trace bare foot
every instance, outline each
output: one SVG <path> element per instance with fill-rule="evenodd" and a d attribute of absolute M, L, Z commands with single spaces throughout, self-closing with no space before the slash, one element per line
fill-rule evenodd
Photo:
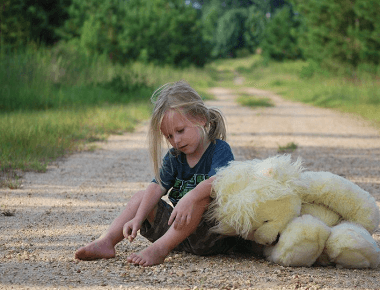
<path fill-rule="evenodd" d="M 87 245 L 83 247 L 79 248 L 75 254 L 75 258 L 81 260 L 87 260 L 106 259 L 115 257 L 115 249 L 111 242 L 105 239 L 100 239 L 94 241 Z"/>
<path fill-rule="evenodd" d="M 134 253 L 130 255 L 127 259 L 128 262 L 134 264 L 142 266 L 151 266 L 161 264 L 163 263 L 166 257 L 169 253 L 168 249 L 166 248 L 161 248 L 156 245 L 153 242 L 153 244 L 138 253 Z"/>

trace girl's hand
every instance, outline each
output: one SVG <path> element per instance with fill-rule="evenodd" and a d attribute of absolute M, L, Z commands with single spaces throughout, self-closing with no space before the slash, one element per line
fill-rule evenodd
<path fill-rule="evenodd" d="M 195 203 L 189 196 L 184 196 L 177 204 L 174 208 L 168 222 L 169 225 L 173 225 L 175 229 L 179 230 L 183 227 L 189 224 L 192 218 L 192 216 L 193 210 L 196 205 L 196 201 Z"/>
<path fill-rule="evenodd" d="M 129 242 L 132 242 L 137 235 L 138 230 L 142 227 L 141 226 L 142 222 L 138 220 L 134 219 L 133 219 L 128 222 L 124 224 L 123 229 L 123 234 L 125 238 L 129 240 Z"/>

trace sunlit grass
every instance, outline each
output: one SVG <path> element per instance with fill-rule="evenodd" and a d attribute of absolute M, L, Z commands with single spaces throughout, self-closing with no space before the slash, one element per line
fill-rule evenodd
<path fill-rule="evenodd" d="M 44 171 L 48 162 L 71 151 L 85 148 L 85 144 L 92 141 L 106 140 L 106 137 L 110 134 L 119 134 L 126 131 L 132 131 L 135 125 L 149 116 L 151 109 L 147 104 L 131 104 L 128 106 L 111 106 L 87 108 L 72 110 L 46 111 L 38 112 L 21 112 L 2 114 L 0 116 L 0 127 L 7 129 L 0 131 L 1 148 L 0 157 L 0 165 L 2 170 L 8 170 L 16 168 L 24 170 L 29 170 Z"/>
<path fill-rule="evenodd" d="M 256 97 L 246 94 L 241 94 L 236 100 L 237 102 L 243 106 L 252 107 L 250 108 L 263 107 L 273 107 L 274 105 L 274 103 L 268 98 L 260 98 Z"/>

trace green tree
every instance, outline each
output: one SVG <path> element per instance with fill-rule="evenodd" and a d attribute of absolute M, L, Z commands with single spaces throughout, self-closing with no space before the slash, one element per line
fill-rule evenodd
<path fill-rule="evenodd" d="M 215 57 L 222 56 L 222 57 L 231 56 L 235 56 L 237 50 L 241 49 L 246 47 L 244 36 L 245 28 L 245 22 L 247 18 L 247 12 L 245 9 L 238 8 L 226 11 L 223 15 L 218 21 L 216 31 L 215 45 L 211 54 Z"/>
<path fill-rule="evenodd" d="M 262 41 L 264 36 L 264 30 L 267 23 L 267 14 L 275 11 L 286 4 L 285 0 L 257 0 L 253 1 L 237 0 L 221 0 L 195 1 L 191 3 L 198 5 L 202 5 L 203 39 L 211 49 L 213 57 L 218 57 L 235 56 L 239 50 L 245 50 L 252 53 L 258 48 Z"/>
<path fill-rule="evenodd" d="M 80 39 L 80 45 L 90 52 L 96 51 L 109 54 L 115 61 L 122 62 L 133 60 L 138 60 L 163 64 L 182 65 L 194 64 L 202 66 L 207 58 L 207 52 L 204 48 L 201 32 L 201 23 L 197 16 L 197 11 L 182 0 L 173 0 L 169 1 L 161 0 L 130 0 L 126 1 L 114 0 L 99 1 L 95 0 L 74 0 L 69 10 L 70 18 L 65 24 L 64 35 L 67 39 L 75 38 Z"/>
<path fill-rule="evenodd" d="M 184 1 L 180 0 L 164 1 L 166 0 L 128 0 L 126 7 L 126 28 L 117 36 L 123 53 L 131 57 L 159 63 L 165 63 L 177 65 L 186 65 L 192 63 L 198 65 L 204 65 L 208 52 L 204 50 L 201 32 L 202 28 L 195 9 L 190 6 L 186 5 Z"/>
<path fill-rule="evenodd" d="M 68 17 L 67 9 L 71 2 L 71 0 L 14 0 L 3 0 L 0 5 L 0 25 L 2 44 L 3 45 L 7 44 L 13 47 L 19 47 L 25 45 L 27 42 L 32 41 L 39 43 L 53 44 L 55 42 L 60 39 L 58 31 L 61 26 Z"/>
<path fill-rule="evenodd" d="M 296 0 L 292 0 L 296 10 L 302 15 L 304 24 L 305 32 L 300 37 L 300 44 L 304 52 L 306 57 L 321 63 L 328 63 L 331 59 L 356 67 L 363 62 L 372 63 L 376 65 L 380 63 L 380 13 L 380 2 L 376 0 L 312 0 L 306 1 Z"/>
<path fill-rule="evenodd" d="M 266 16 L 266 9 L 261 9 L 254 5 L 248 8 L 248 15 L 245 24 L 245 30 L 244 34 L 245 42 L 251 52 L 254 52 L 261 44 L 263 40 L 265 35 L 264 33 L 266 25 L 268 20 Z"/>
<path fill-rule="evenodd" d="M 262 41 L 261 46 L 263 53 L 266 58 L 270 58 L 275 59 L 281 61 L 285 59 L 295 59 L 301 57 L 301 52 L 298 46 L 297 39 L 297 30 L 300 24 L 298 20 L 294 16 L 292 9 L 288 6 L 284 6 L 282 9 L 278 10 L 275 14 L 267 24 L 264 31 L 265 36 Z"/>

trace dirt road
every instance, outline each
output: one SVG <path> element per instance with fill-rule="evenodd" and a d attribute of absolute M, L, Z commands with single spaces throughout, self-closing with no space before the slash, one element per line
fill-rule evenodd
<path fill-rule="evenodd" d="M 278 266 L 254 257 L 231 255 L 207 257 L 199 257 L 183 253 L 172 253 L 163 265 L 147 268 L 136 267 L 126 263 L 126 257 L 132 252 L 143 248 L 149 243 L 140 236 L 132 245 L 124 241 L 117 246 L 118 255 L 115 259 L 86 262 L 74 261 L 74 251 L 79 247 L 98 237 L 123 208 L 131 195 L 148 184 L 152 177 L 146 143 L 146 124 L 142 124 L 136 132 L 119 136 L 111 136 L 107 143 L 100 143 L 101 149 L 91 152 L 85 152 L 73 155 L 49 166 L 47 173 L 26 173 L 23 179 L 23 187 L 15 190 L 0 188 L 0 230 L 0 289 L 132 289 L 136 288 L 173 289 L 347 289 L 380 289 L 380 269 L 352 270 L 329 267 L 296 268 Z M 317 171 L 327 171 L 344 176 L 372 194 L 380 205 L 380 132 L 357 118 L 325 109 L 315 108 L 302 104 L 286 101 L 271 93 L 250 88 L 241 88 L 241 92 L 270 97 L 276 104 L 274 108 L 251 109 L 238 106 L 234 101 L 236 91 L 215 87 L 211 91 L 218 98 L 208 104 L 219 107 L 226 115 L 228 127 L 228 140 L 233 149 L 236 159 L 263 158 L 277 154 L 278 148 L 292 142 L 299 146 L 292 154 L 293 158 L 301 156 L 307 169 Z M 380 230 L 373 235 L 380 246 Z"/>

